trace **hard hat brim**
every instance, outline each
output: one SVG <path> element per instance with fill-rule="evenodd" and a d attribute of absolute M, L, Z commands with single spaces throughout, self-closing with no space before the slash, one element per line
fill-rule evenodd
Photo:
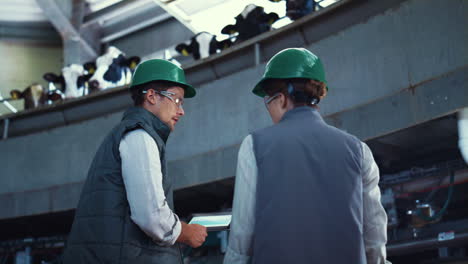
<path fill-rule="evenodd" d="M 194 88 L 190 85 L 189 84 L 185 84 L 185 87 L 181 87 L 184 88 L 185 92 L 184 94 L 184 98 L 192 98 L 196 95 L 196 91 L 195 88 Z"/>
<path fill-rule="evenodd" d="M 258 96 L 263 98 L 264 97 L 267 95 L 264 90 L 262 84 L 265 80 L 270 79 L 291 79 L 295 77 L 289 78 L 276 78 L 264 77 L 258 82 L 252 91 L 252 93 L 253 93 Z M 329 90 L 328 83 L 326 86 L 327 91 Z M 319 81 L 318 79 L 317 81 Z"/>
<path fill-rule="evenodd" d="M 263 98 L 264 96 L 265 98 L 266 94 L 262 86 L 262 82 L 267 79 L 269 78 L 262 78 L 256 85 L 252 91 L 254 94 L 258 96 Z"/>

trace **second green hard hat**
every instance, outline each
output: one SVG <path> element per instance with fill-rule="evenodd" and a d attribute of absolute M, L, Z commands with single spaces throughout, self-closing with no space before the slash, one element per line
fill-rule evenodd
<path fill-rule="evenodd" d="M 152 81 L 169 81 L 177 84 L 181 86 L 185 91 L 184 98 L 190 98 L 195 96 L 196 92 L 194 88 L 186 82 L 185 74 L 182 68 L 175 64 L 169 61 L 160 59 L 153 59 L 145 61 L 138 65 L 133 75 L 132 82 L 130 88 L 142 84 Z"/>
<path fill-rule="evenodd" d="M 314 54 L 308 50 L 303 48 L 289 48 L 281 51 L 272 57 L 267 64 L 265 72 L 262 78 L 254 88 L 252 92 L 260 97 L 264 97 L 266 94 L 262 85 L 265 80 L 270 79 L 280 79 L 303 78 L 310 79 L 322 82 L 326 84 L 325 72 L 321 60 Z"/>

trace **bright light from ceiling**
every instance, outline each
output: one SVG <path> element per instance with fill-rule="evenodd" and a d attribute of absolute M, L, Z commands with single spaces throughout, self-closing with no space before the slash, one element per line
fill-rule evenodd
<path fill-rule="evenodd" d="M 167 8 L 179 16 L 178 18 L 182 18 L 184 24 L 197 33 L 200 32 L 205 31 L 218 36 L 218 41 L 228 37 L 229 36 L 221 34 L 221 31 L 224 26 L 235 23 L 235 17 L 242 12 L 245 6 L 252 4 L 263 7 L 266 13 L 274 12 L 278 14 L 281 19 L 273 24 L 273 28 L 280 28 L 292 22 L 289 18 L 285 16 L 286 10 L 286 1 L 282 1 L 274 3 L 268 0 L 205 0 L 201 1 L 189 0 L 176 0 L 168 2 Z M 322 8 L 332 4 L 340 0 L 323 0 L 318 2 Z"/>
<path fill-rule="evenodd" d="M 40 8 L 34 0 L 0 0 L 1 4 L 0 5 L 0 21 L 8 21 L 15 22 L 19 21 L 24 22 L 30 22 L 47 21 L 47 19 Z"/>
<path fill-rule="evenodd" d="M 226 1 L 222 4 L 213 6 L 213 7 L 202 10 L 190 16 L 191 21 L 190 23 L 197 32 L 206 31 L 211 33 L 217 35 L 219 40 L 229 37 L 226 35 L 222 35 L 221 31 L 224 26 L 235 23 L 235 17 L 242 12 L 245 6 L 252 4 L 263 7 L 266 13 L 275 12 L 281 17 L 285 17 L 285 2 L 274 3 L 267 0 L 239 0 L 235 1 Z M 287 17 L 277 22 L 286 23 L 290 21 Z"/>

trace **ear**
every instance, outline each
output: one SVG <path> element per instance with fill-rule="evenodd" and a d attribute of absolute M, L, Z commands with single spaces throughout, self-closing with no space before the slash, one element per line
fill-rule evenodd
<path fill-rule="evenodd" d="M 184 56 L 190 56 L 188 55 L 192 52 L 190 46 L 189 46 L 184 43 L 177 45 L 175 49 L 178 52 Z"/>
<path fill-rule="evenodd" d="M 97 67 L 96 66 L 95 62 L 88 62 L 84 64 L 83 67 L 90 75 L 94 74 L 95 71 Z"/>
<path fill-rule="evenodd" d="M 61 75 L 59 76 L 54 73 L 46 73 L 43 75 L 43 79 L 47 80 L 46 81 L 55 83 L 59 82 L 60 77 L 62 77 Z"/>
<path fill-rule="evenodd" d="M 128 59 L 127 59 L 126 63 L 128 67 L 132 70 L 134 70 L 139 63 L 140 63 L 141 59 L 141 58 L 137 56 L 133 56 Z"/>
<path fill-rule="evenodd" d="M 281 105 L 283 109 L 287 109 L 290 104 L 292 104 L 292 102 L 289 97 L 290 96 L 288 96 L 283 93 L 281 93 L 278 99 L 279 100 L 280 100 Z"/>
<path fill-rule="evenodd" d="M 273 12 L 272 12 L 268 14 L 267 15 L 267 22 L 270 26 L 271 25 L 278 20 L 279 20 L 279 15 Z"/>
<path fill-rule="evenodd" d="M 153 89 L 148 89 L 146 93 L 144 94 L 145 100 L 152 104 L 156 104 L 157 102 L 157 95 Z"/>
<path fill-rule="evenodd" d="M 222 34 L 232 35 L 238 32 L 237 28 L 236 26 L 231 24 L 232 25 L 228 25 L 224 27 L 221 31 Z"/>
<path fill-rule="evenodd" d="M 23 98 L 23 93 L 18 90 L 12 90 L 11 92 L 10 90 L 10 95 L 13 100 L 17 100 Z"/>

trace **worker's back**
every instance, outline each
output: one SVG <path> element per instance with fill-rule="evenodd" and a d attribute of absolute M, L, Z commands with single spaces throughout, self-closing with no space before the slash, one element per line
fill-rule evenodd
<path fill-rule="evenodd" d="M 258 178 L 256 200 L 253 263 L 329 263 L 366 263 L 363 238 L 362 217 L 362 187 L 361 164 L 362 150 L 361 143 L 357 138 L 326 124 L 315 109 L 308 107 L 299 107 L 287 112 L 279 124 L 253 133 L 254 148 L 258 169 Z"/>

